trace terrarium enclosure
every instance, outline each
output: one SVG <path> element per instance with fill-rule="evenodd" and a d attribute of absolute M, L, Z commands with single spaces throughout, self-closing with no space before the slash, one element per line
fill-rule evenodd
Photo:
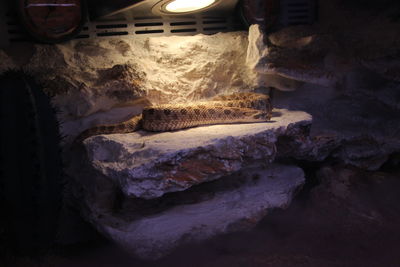
<path fill-rule="evenodd" d="M 193 259 L 203 266 L 259 266 L 359 266 L 368 263 L 400 264 L 394 253 L 400 241 L 400 211 L 396 204 L 399 199 L 400 129 L 400 4 L 396 1 L 327 0 L 323 1 L 212 1 L 199 13 L 190 13 L 188 5 L 182 8 L 184 15 L 176 16 L 169 1 L 103 1 L 84 1 L 85 12 L 76 17 L 77 21 L 86 19 L 83 24 L 58 35 L 44 30 L 60 28 L 32 20 L 32 25 L 42 25 L 42 31 L 32 35 L 32 29 L 19 23 L 9 5 L 3 5 L 0 23 L 0 82 L 3 130 L 10 134 L 2 134 L 2 158 L 7 158 L 13 147 L 30 152 L 21 157 L 17 151 L 1 164 L 5 211 L 15 214 L 0 224 L 7 238 L 18 244 L 24 243 L 24 235 L 47 236 L 39 226 L 14 235 L 24 224 L 43 225 L 51 217 L 56 218 L 56 224 L 49 224 L 55 232 L 46 242 L 30 236 L 28 250 L 40 243 L 63 248 L 91 241 L 92 230 L 129 254 L 127 262 L 139 262 L 140 266 L 187 266 Z M 195 126 L 153 131 L 145 130 L 146 114 L 160 111 L 159 126 L 177 106 L 179 112 L 169 123 L 181 123 L 185 120 L 200 120 Z M 251 117 L 266 116 L 261 122 L 227 119 L 236 111 L 243 116 L 256 104 L 243 104 L 251 94 L 267 97 L 262 112 Z M 53 188 L 44 182 L 53 179 L 46 170 L 52 152 L 47 147 L 53 147 L 60 158 L 58 182 Z M 32 167 L 38 177 L 45 177 L 37 184 L 27 172 L 16 171 L 35 162 L 41 167 Z M 59 139 L 44 135 L 53 123 L 58 127 Z M 37 201 L 60 203 L 60 210 L 40 204 L 30 208 Z M 367 241 L 375 238 L 385 247 L 381 251 Z M 310 250 L 302 250 L 300 239 L 310 244 Z M 79 140 L 80 133 L 94 129 L 93 133 Z M 30 217 L 24 209 L 37 211 L 38 217 Z M 324 237 L 324 233 L 337 233 L 338 239 Z M 188 253 L 190 259 L 178 260 L 181 253 Z M 219 107 L 224 100 L 232 104 L 225 109 Z M 246 248 L 238 244 L 252 241 L 256 243 Z M 32 203 L 19 195 L 32 194 Z M 278 219 L 279 230 L 269 227 Z M 215 252 L 211 244 L 224 250 L 228 252 Z M 47 1 L 32 1 L 33 8 Z M 183 117 L 188 111 L 199 116 Z M 128 121 L 138 117 L 135 127 Z M 195 253 L 203 248 L 204 258 Z M 334 242 L 351 244 L 342 247 Z M 20 176 L 18 184 L 11 181 Z M 26 12 L 28 17 L 39 14 Z"/>

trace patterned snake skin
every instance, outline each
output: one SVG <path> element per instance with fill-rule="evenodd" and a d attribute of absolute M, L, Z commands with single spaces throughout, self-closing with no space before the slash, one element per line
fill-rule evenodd
<path fill-rule="evenodd" d="M 210 101 L 204 102 L 196 102 L 188 104 L 171 104 L 157 105 L 144 108 L 141 115 L 135 116 L 128 120 L 119 124 L 103 125 L 97 126 L 84 131 L 76 138 L 76 142 L 80 142 L 89 137 L 95 135 L 121 133 L 129 133 L 141 129 L 158 132 L 176 130 L 205 125 L 235 123 L 262 122 L 270 120 L 272 109 L 268 95 L 253 93 L 236 93 L 229 95 L 223 95 L 215 97 Z"/>

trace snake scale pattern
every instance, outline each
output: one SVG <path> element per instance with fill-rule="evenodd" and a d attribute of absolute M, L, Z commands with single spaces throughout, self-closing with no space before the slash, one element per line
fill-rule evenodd
<path fill-rule="evenodd" d="M 202 102 L 196 102 L 188 104 L 167 104 L 145 107 L 141 115 L 137 115 L 122 123 L 96 126 L 83 132 L 76 138 L 76 142 L 80 142 L 91 136 L 103 134 L 128 133 L 142 129 L 148 131 L 160 132 L 165 131 L 171 131 L 204 125 L 237 123 L 262 122 L 270 120 L 272 111 L 272 107 L 270 101 L 269 96 L 263 94 L 253 93 L 236 93 L 229 95 L 222 95 L 215 97 L 210 101 Z"/>

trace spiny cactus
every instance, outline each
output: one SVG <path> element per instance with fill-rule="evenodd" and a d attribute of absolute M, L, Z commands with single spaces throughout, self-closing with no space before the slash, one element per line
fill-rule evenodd
<path fill-rule="evenodd" d="M 0 221 L 8 244 L 24 254 L 35 254 L 50 247 L 54 241 L 57 233 L 58 215 L 61 206 L 62 192 L 62 163 L 60 149 L 60 138 L 58 125 L 55 112 L 47 96 L 42 92 L 42 88 L 35 82 L 33 78 L 19 71 L 8 71 L 0 76 L 0 123 L 1 127 L 0 136 L 0 206 L 3 206 Z"/>

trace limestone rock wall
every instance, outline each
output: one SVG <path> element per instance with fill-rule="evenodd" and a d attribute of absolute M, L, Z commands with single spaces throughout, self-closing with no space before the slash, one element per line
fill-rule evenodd
<path fill-rule="evenodd" d="M 111 225 L 107 222 L 107 218 L 98 219 L 94 218 L 99 229 L 113 240 L 139 257 L 148 260 L 155 260 L 169 253 L 175 248 L 184 244 L 202 241 L 210 238 L 218 234 L 224 234 L 251 229 L 257 222 L 274 209 L 287 207 L 304 182 L 304 175 L 301 169 L 294 166 L 273 164 L 264 169 L 246 169 L 240 174 L 230 176 L 211 185 L 205 185 L 195 191 L 187 192 L 186 201 L 168 209 L 161 210 L 157 213 L 137 218 L 133 220 L 125 217 L 119 218 Z M 192 199 L 188 203 L 187 199 Z"/>
<path fill-rule="evenodd" d="M 18 66 L 30 73 L 42 83 L 46 92 L 53 96 L 53 103 L 60 112 L 60 121 L 62 121 L 62 134 L 72 138 L 82 131 L 95 125 L 122 121 L 141 112 L 142 108 L 147 105 L 161 103 L 177 103 L 209 98 L 219 94 L 227 94 L 240 91 L 249 91 L 256 87 L 257 82 L 255 74 L 246 66 L 247 32 L 233 32 L 231 33 L 221 33 L 210 36 L 204 35 L 188 36 L 117 38 L 78 40 L 56 45 L 35 45 L 31 56 L 25 59 L 26 64 Z M 15 66 L 10 63 L 4 61 L 4 65 Z M 0 55 L 6 57 L 5 52 Z"/>
<path fill-rule="evenodd" d="M 283 147 L 289 142 L 298 148 L 287 153 L 281 150 L 282 156 L 315 161 L 325 160 L 329 156 L 351 165 L 370 170 L 377 170 L 382 167 L 389 157 L 400 152 L 400 141 L 398 137 L 400 132 L 400 82 L 400 38 L 399 33 L 400 21 L 393 18 L 396 9 L 370 1 L 368 5 L 381 7 L 377 9 L 363 9 L 363 5 L 356 5 L 351 1 L 329 0 L 320 4 L 321 20 L 313 25 L 287 27 L 266 36 L 262 35 L 256 25 L 251 26 L 249 32 L 249 47 L 250 63 L 258 74 L 259 87 L 275 87 L 273 103 L 273 107 L 308 111 L 313 117 L 312 135 L 309 143 L 303 140 L 289 140 L 282 137 Z M 265 39 L 265 44 L 259 41 Z"/>
<path fill-rule="evenodd" d="M 127 105 L 131 101 L 144 96 L 152 103 L 175 103 L 208 98 L 221 93 L 226 93 L 253 89 L 254 83 L 252 75 L 244 66 L 247 46 L 247 35 L 244 31 L 236 33 L 221 33 L 213 36 L 199 35 L 189 37 L 185 36 L 133 38 L 115 39 L 101 39 L 73 41 L 67 43 L 54 46 L 37 45 L 34 54 L 26 68 L 43 82 L 50 94 L 56 94 L 55 103 L 72 118 L 77 118 L 89 115 L 99 111 L 106 111 L 117 105 Z"/>
<path fill-rule="evenodd" d="M 180 131 L 160 133 L 151 133 L 140 131 L 135 133 L 93 136 L 84 141 L 85 153 L 88 157 L 88 165 L 94 168 L 98 174 L 109 178 L 128 197 L 135 197 L 147 199 L 157 198 L 169 192 L 183 191 L 195 185 L 214 180 L 238 171 L 255 162 L 266 164 L 273 162 L 276 155 L 276 143 L 279 137 L 284 135 L 293 138 L 307 138 L 312 119 L 310 115 L 301 111 L 276 110 L 274 121 L 263 123 L 204 126 Z"/>

